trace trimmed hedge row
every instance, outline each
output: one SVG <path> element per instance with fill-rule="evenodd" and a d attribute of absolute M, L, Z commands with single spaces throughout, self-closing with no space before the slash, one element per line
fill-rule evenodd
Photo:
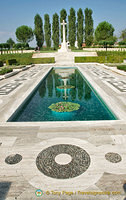
<path fill-rule="evenodd" d="M 48 58 L 26 58 L 22 60 L 17 60 L 17 63 L 20 65 L 24 65 L 37 64 L 51 63 L 55 63 L 55 58 L 54 57 L 50 58 L 52 57 Z"/>
<path fill-rule="evenodd" d="M 13 71 L 13 69 L 11 68 L 2 68 L 0 71 L 0 75 L 4 75 L 5 74 Z"/>
<path fill-rule="evenodd" d="M 32 58 L 32 64 L 38 64 L 51 63 L 55 63 L 55 58 L 53 57 L 50 57 L 46 58 Z"/>
<path fill-rule="evenodd" d="M 11 60 L 6 60 L 6 65 L 15 65 L 17 63 L 16 59 L 9 59 Z"/>
<path fill-rule="evenodd" d="M 126 57 L 126 51 L 98 51 L 97 54 L 99 56 L 122 56 Z"/>
<path fill-rule="evenodd" d="M 1 61 L 6 62 L 6 60 L 15 59 L 18 61 L 16 62 L 20 62 L 21 60 L 29 58 L 29 59 L 32 58 L 32 53 L 22 53 L 18 54 L 4 54 L 0 55 L 0 59 Z"/>
<path fill-rule="evenodd" d="M 126 71 L 126 65 L 120 65 L 122 66 L 117 66 L 117 69 L 121 70 Z"/>
<path fill-rule="evenodd" d="M 0 60 L 4 62 L 6 62 L 6 60 L 11 60 L 16 59 L 17 62 L 16 65 L 25 65 L 36 64 L 51 63 L 55 63 L 55 59 L 54 57 L 44 58 L 32 58 L 32 53 L 25 53 L 21 54 L 8 54 L 8 55 L 6 54 L 0 55 Z"/>
<path fill-rule="evenodd" d="M 0 67 L 4 66 L 3 65 L 3 61 L 0 61 Z"/>
<path fill-rule="evenodd" d="M 75 63 L 81 63 L 90 62 L 105 63 L 122 63 L 123 61 L 123 57 L 119 56 L 120 57 L 114 56 L 100 56 L 96 57 L 75 57 Z"/>
<path fill-rule="evenodd" d="M 106 63 L 122 63 L 123 61 L 126 57 L 126 52 L 115 51 L 111 52 L 113 51 L 98 51 L 97 53 L 98 57 L 75 57 L 75 62 L 78 63 L 76 62 L 80 63 L 87 62 L 91 62 Z"/>

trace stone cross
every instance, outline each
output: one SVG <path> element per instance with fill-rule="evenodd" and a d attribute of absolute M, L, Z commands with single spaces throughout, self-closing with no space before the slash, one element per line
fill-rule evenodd
<path fill-rule="evenodd" d="M 62 24 L 61 22 L 61 25 L 63 25 L 63 43 L 65 43 L 66 42 L 65 37 L 65 25 L 68 23 L 65 23 L 64 19 Z"/>

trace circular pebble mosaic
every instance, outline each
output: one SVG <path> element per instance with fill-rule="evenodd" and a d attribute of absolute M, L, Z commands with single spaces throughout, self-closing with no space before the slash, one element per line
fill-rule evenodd
<path fill-rule="evenodd" d="M 106 154 L 105 155 L 106 160 L 110 161 L 108 162 L 116 163 L 121 162 L 122 159 L 120 155 L 116 153 L 110 152 Z"/>
<path fill-rule="evenodd" d="M 13 155 L 8 155 L 10 156 L 6 157 L 5 162 L 8 164 L 15 164 L 19 163 L 22 159 L 22 156 L 19 154 L 11 154 Z"/>
<path fill-rule="evenodd" d="M 55 145 L 47 148 L 40 152 L 37 157 L 36 160 L 36 165 L 40 172 L 47 176 L 58 179 L 67 179 L 76 177 L 80 175 L 85 172 L 88 168 L 90 164 L 90 157 L 88 153 L 86 151 L 79 147 L 74 145 L 64 144 L 58 144 L 60 145 Z M 67 164 L 61 164 L 57 163 L 55 159 L 56 157 L 57 156 L 61 154 L 69 154 L 67 155 L 71 156 L 71 161 Z M 63 163 L 62 158 L 61 156 L 61 162 L 59 163 Z"/>

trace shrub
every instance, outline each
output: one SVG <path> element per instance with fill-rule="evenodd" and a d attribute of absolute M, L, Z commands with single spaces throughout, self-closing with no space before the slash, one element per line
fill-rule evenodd
<path fill-rule="evenodd" d="M 123 62 L 123 58 L 121 56 L 117 57 L 119 56 L 100 56 L 98 57 L 75 57 L 75 63 L 91 62 L 104 63 L 119 63 Z"/>
<path fill-rule="evenodd" d="M 7 60 L 16 59 L 17 62 L 19 63 L 25 59 L 26 58 L 30 58 L 28 59 L 32 58 L 32 53 L 17 53 L 15 54 L 6 54 L 0 55 L 0 60 L 4 62 Z"/>
<path fill-rule="evenodd" d="M 4 66 L 3 65 L 3 61 L 0 61 L 0 67 Z"/>
<path fill-rule="evenodd" d="M 11 68 L 2 68 L 0 71 L 0 75 L 4 75 L 5 74 L 13 71 L 13 69 Z"/>
<path fill-rule="evenodd" d="M 120 40 L 119 45 L 126 45 L 126 41 L 121 41 Z"/>
<path fill-rule="evenodd" d="M 126 58 L 126 52 L 124 51 L 99 51 L 97 52 L 98 56 L 125 56 Z"/>
<path fill-rule="evenodd" d="M 104 63 L 105 61 L 105 57 L 75 57 L 75 63 L 81 63 L 85 62 L 83 63 L 88 62 L 93 62 Z"/>
<path fill-rule="evenodd" d="M 17 63 L 16 59 L 9 59 L 11 60 L 6 60 L 6 65 L 12 65 Z"/>
<path fill-rule="evenodd" d="M 55 59 L 54 57 L 44 58 L 32 58 L 33 53 L 23 53 L 21 54 L 8 54 L 8 55 L 6 54 L 0 55 L 0 60 L 4 62 L 7 60 L 14 59 L 16 59 L 17 62 L 16 65 L 27 65 L 34 64 L 49 63 L 55 63 Z"/>
<path fill-rule="evenodd" d="M 79 49 L 76 47 L 70 47 L 70 48 L 72 51 L 77 50 Z"/>
<path fill-rule="evenodd" d="M 75 57 L 75 61 L 76 63 L 91 62 L 106 63 L 120 63 L 124 61 L 122 60 L 124 60 L 126 56 L 126 52 L 122 51 L 124 52 L 116 51 L 106 51 L 108 52 L 104 51 L 101 51 L 97 52 L 98 57 Z"/>
<path fill-rule="evenodd" d="M 117 66 L 117 69 L 126 71 L 126 65 L 120 65 L 122 66 Z"/>
<path fill-rule="evenodd" d="M 32 61 L 33 64 L 38 64 L 51 63 L 55 63 L 55 58 L 53 57 L 49 57 L 47 58 L 33 58 Z"/>

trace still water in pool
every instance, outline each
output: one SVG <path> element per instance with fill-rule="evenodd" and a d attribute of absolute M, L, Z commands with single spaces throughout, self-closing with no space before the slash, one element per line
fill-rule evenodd
<path fill-rule="evenodd" d="M 52 70 L 42 82 L 39 86 L 34 93 L 21 109 L 15 114 L 11 120 L 12 121 L 24 122 L 37 121 L 81 121 L 102 120 L 112 120 L 116 119 L 115 117 L 104 104 L 102 100 L 96 94 L 89 85 L 85 78 L 84 78 L 78 70 L 73 68 L 61 69 L 56 68 Z M 53 111 L 48 108 L 52 103 L 63 102 L 69 102 L 78 103 L 80 106 L 79 110 L 68 112 L 61 113 Z"/>

